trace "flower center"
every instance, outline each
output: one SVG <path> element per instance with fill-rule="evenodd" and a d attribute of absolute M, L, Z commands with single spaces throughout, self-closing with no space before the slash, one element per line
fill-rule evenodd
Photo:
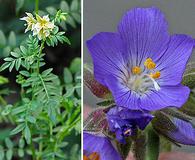
<path fill-rule="evenodd" d="M 149 90 L 153 89 L 153 88 L 158 91 L 159 89 L 160 91 L 160 87 L 156 81 L 156 79 L 160 78 L 161 74 L 160 71 L 155 71 L 156 65 L 156 64 L 151 58 L 147 58 L 144 63 L 144 68 L 142 68 L 139 66 L 134 66 L 131 68 L 131 72 L 130 76 L 127 81 L 127 86 L 132 90 L 141 95 L 148 91 Z"/>
<path fill-rule="evenodd" d="M 44 19 L 43 18 L 40 22 L 41 27 L 45 27 L 48 22 Z"/>
<path fill-rule="evenodd" d="M 83 160 L 100 160 L 100 157 L 98 153 L 96 152 L 91 153 L 89 156 L 84 155 L 83 158 Z"/>

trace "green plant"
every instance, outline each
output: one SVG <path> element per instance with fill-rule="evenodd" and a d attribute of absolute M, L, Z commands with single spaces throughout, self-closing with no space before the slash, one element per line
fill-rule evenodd
<path fill-rule="evenodd" d="M 23 41 L 19 47 L 13 46 L 10 55 L 7 54 L 3 64 L 0 69 L 2 71 L 8 69 L 11 73 L 14 69 L 19 73 L 16 77 L 16 81 L 20 86 L 20 98 L 16 103 L 12 104 L 2 103 L 1 117 L 5 117 L 7 122 L 17 126 L 10 131 L 9 129 L 3 133 L 0 148 L 0 160 L 6 159 L 10 160 L 14 157 L 26 158 L 30 156 L 34 160 L 50 159 L 57 160 L 61 160 L 66 159 L 70 160 L 79 159 L 80 137 L 80 114 L 81 110 L 80 93 L 81 82 L 80 75 L 80 58 L 74 59 L 71 63 L 70 68 L 65 68 L 63 78 L 59 77 L 52 72 L 52 68 L 45 69 L 44 50 L 45 46 L 57 46 L 59 42 L 71 45 L 69 39 L 65 36 L 65 32 L 61 31 L 58 25 L 66 19 L 67 14 L 60 10 L 58 10 L 50 19 L 42 17 L 36 14 L 34 23 L 35 27 L 30 28 L 34 36 L 31 34 Z M 46 28 L 38 26 L 46 19 L 48 24 L 47 24 Z M 2 36 L 5 41 L 4 45 L 6 46 L 6 39 L 3 33 L 0 31 L 0 39 Z M 27 27 L 31 23 L 25 18 L 29 18 L 29 15 L 22 20 L 27 21 Z M 23 4 L 21 1 L 17 1 L 19 6 Z M 20 12 L 18 8 L 16 12 Z M 13 35 L 9 40 L 13 39 Z"/>

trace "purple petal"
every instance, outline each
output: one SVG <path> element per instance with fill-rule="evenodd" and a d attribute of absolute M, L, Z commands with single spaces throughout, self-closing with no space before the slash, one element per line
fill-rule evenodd
<path fill-rule="evenodd" d="M 119 129 L 115 132 L 116 138 L 118 141 L 119 142 L 123 144 L 127 143 L 126 142 L 124 136 L 122 134 L 121 130 Z"/>
<path fill-rule="evenodd" d="M 84 143 L 83 147 L 85 153 L 85 151 L 90 154 L 91 153 L 96 152 L 101 155 L 100 156 L 101 160 L 122 160 L 119 154 L 113 146 L 109 139 L 105 137 L 96 136 L 91 134 L 85 133 L 83 135 Z"/>
<path fill-rule="evenodd" d="M 152 114 L 150 114 L 146 112 L 135 110 L 131 110 L 126 108 L 120 107 L 117 108 L 123 108 L 121 112 L 120 110 L 120 113 L 118 113 L 122 119 L 139 119 L 140 117 L 144 118 L 145 117 L 154 117 L 150 115 Z"/>
<path fill-rule="evenodd" d="M 168 27 L 167 23 L 163 14 L 159 9 L 153 7 L 151 8 L 136 8 L 131 10 L 126 13 L 119 24 L 118 29 L 122 39 L 126 45 L 127 47 L 128 52 L 126 54 L 128 60 L 130 59 L 134 66 L 137 65 L 141 64 L 145 59 L 149 57 L 154 59 L 157 57 L 164 51 L 168 41 L 169 41 Z"/>
<path fill-rule="evenodd" d="M 140 129 L 144 130 L 145 128 L 153 118 L 154 117 L 150 114 L 146 112 L 141 111 L 131 110 L 126 108 L 120 107 L 115 107 L 111 109 L 110 109 L 108 113 L 108 115 L 114 115 L 112 114 L 118 115 L 118 116 L 120 119 L 133 121 L 133 119 Z M 117 111 L 118 111 L 118 113 L 113 113 Z"/>
<path fill-rule="evenodd" d="M 157 62 L 157 66 L 156 70 L 158 70 L 161 72 L 161 76 L 158 80 L 158 83 L 161 85 L 176 85 L 180 83 L 182 79 L 182 76 L 184 72 L 186 65 L 190 56 L 191 55 L 194 44 L 194 40 L 192 38 L 185 35 L 173 35 L 170 40 L 170 42 L 167 49 Z"/>
<path fill-rule="evenodd" d="M 111 108 L 107 114 L 107 116 L 109 119 L 113 117 L 116 119 L 118 118 L 117 123 L 119 123 L 121 121 L 123 121 L 123 123 L 132 122 L 131 124 L 136 123 L 134 124 L 139 126 L 138 127 L 142 130 L 146 129 L 145 128 L 153 118 L 154 117 L 150 114 L 146 112 L 135 110 L 131 110 L 126 108 L 120 107 L 113 107 L 115 108 Z M 120 123 L 122 126 L 122 122 Z M 116 126 L 112 126 L 115 127 L 116 129 Z"/>
<path fill-rule="evenodd" d="M 176 85 L 178 86 L 164 86 L 158 91 L 154 91 L 149 93 L 145 95 L 141 98 L 141 107 L 142 109 L 152 111 L 161 109 L 167 107 L 167 106 L 180 107 L 185 103 L 188 98 L 190 91 L 191 90 L 187 87 L 180 85 Z"/>
<path fill-rule="evenodd" d="M 192 125 L 191 123 L 175 118 L 174 117 L 174 121 L 173 121 L 177 128 L 176 130 L 172 132 L 171 130 L 168 134 L 168 137 L 172 139 L 178 143 L 184 144 L 187 145 L 195 145 L 195 129 Z"/>
<path fill-rule="evenodd" d="M 108 87 L 111 91 L 114 97 L 115 101 L 118 106 L 123 106 L 129 109 L 135 110 L 139 110 L 140 108 L 140 101 L 139 97 L 135 92 L 131 91 L 128 87 L 123 84 L 116 78 L 112 76 L 108 76 L 106 79 L 106 83 Z"/>
<path fill-rule="evenodd" d="M 125 47 L 123 45 L 119 35 L 115 33 L 102 32 L 97 34 L 89 40 L 87 42 L 87 46 L 92 57 L 92 58 L 94 65 L 94 72 L 96 80 L 98 80 L 101 84 L 105 85 L 105 84 L 104 80 L 105 76 L 110 75 L 108 74 L 117 75 L 123 73 L 123 71 L 126 71 L 125 66 L 125 65 L 122 54 L 124 53 L 124 49 Z"/>
<path fill-rule="evenodd" d="M 149 114 L 145 114 L 147 113 L 143 114 L 139 119 L 136 119 L 136 124 L 138 125 L 139 129 L 144 130 L 149 123 L 150 123 L 153 118 L 153 116 Z"/>
<path fill-rule="evenodd" d="M 154 117 L 150 114 L 146 112 L 140 111 L 132 110 L 125 108 L 117 106 L 115 106 L 109 110 L 106 115 L 109 126 L 109 130 L 114 133 L 115 133 L 116 137 L 117 140 L 121 143 L 125 144 L 125 137 L 131 136 L 136 134 L 137 127 L 138 129 L 144 130 L 145 128 L 150 122 L 153 118 Z"/>

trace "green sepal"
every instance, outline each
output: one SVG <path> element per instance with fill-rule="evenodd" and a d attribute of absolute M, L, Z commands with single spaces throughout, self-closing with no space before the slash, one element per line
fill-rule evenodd
<path fill-rule="evenodd" d="M 188 100 L 179 110 L 186 114 L 190 116 L 195 117 L 195 98 L 193 94 L 191 93 L 188 99 Z"/>
<path fill-rule="evenodd" d="M 116 145 L 119 152 L 123 160 L 124 159 L 125 160 L 127 157 L 130 151 L 132 145 L 132 141 L 131 137 L 127 137 L 125 140 L 126 143 L 124 144 L 120 143 L 117 141 L 116 140 Z"/>
<path fill-rule="evenodd" d="M 132 137 L 133 140 L 132 145 L 132 149 L 134 156 L 135 159 L 138 160 L 145 160 L 146 156 L 146 136 L 144 132 L 138 132 L 136 136 Z"/>
<path fill-rule="evenodd" d="M 192 119 L 193 118 L 189 116 L 175 108 L 167 108 L 160 111 L 168 115 L 182 120 L 187 121 L 191 121 Z"/>
<path fill-rule="evenodd" d="M 177 125 L 176 127 L 173 121 L 173 116 L 168 114 L 169 113 L 166 113 L 162 111 L 157 111 L 155 114 L 155 118 L 153 119 L 151 123 L 152 123 L 152 126 L 154 130 L 155 130 L 158 135 L 162 135 L 163 136 L 168 140 L 174 144 L 178 146 L 181 146 L 178 143 L 169 137 L 169 133 L 172 132 L 176 131 L 177 129 Z"/>
<path fill-rule="evenodd" d="M 155 116 L 151 122 L 154 129 L 163 133 L 167 132 L 168 131 L 174 131 L 176 128 L 170 117 L 171 116 L 169 116 L 165 113 L 164 113 L 161 111 L 157 111 L 155 114 Z"/>
<path fill-rule="evenodd" d="M 148 133 L 147 149 L 147 158 L 145 159 L 150 160 L 158 160 L 160 147 L 160 139 L 158 134 L 151 128 L 149 128 L 147 133 Z"/>
<path fill-rule="evenodd" d="M 115 102 L 112 100 L 107 100 L 99 102 L 96 104 L 99 106 L 107 106 L 114 105 Z"/>
<path fill-rule="evenodd" d="M 189 63 L 186 67 L 186 68 L 185 72 L 183 76 L 182 84 L 189 87 L 191 89 L 193 89 L 195 86 L 195 63 L 193 62 Z"/>

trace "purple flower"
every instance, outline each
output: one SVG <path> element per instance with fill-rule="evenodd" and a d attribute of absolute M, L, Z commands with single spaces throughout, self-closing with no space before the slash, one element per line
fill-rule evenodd
<path fill-rule="evenodd" d="M 145 128 L 149 123 L 152 119 L 153 117 L 152 115 L 148 113 L 144 113 L 141 111 L 130 110 L 126 108 L 118 107 L 117 106 L 115 107 L 110 109 L 108 113 L 107 114 L 107 118 L 109 126 L 110 131 L 115 133 L 117 140 L 122 143 L 125 143 L 125 137 L 131 136 L 136 134 L 137 127 L 138 129 L 144 130 Z"/>
<path fill-rule="evenodd" d="M 167 134 L 168 137 L 177 143 L 178 143 L 186 145 L 195 145 L 195 129 L 191 123 L 180 119 L 174 118 L 173 121 L 176 127 L 177 128 L 173 131 L 169 131 Z"/>
<path fill-rule="evenodd" d="M 92 159 L 93 156 L 93 159 L 102 160 L 122 160 L 119 154 L 116 150 L 113 145 L 109 139 L 103 136 L 98 136 L 87 133 L 84 132 L 83 136 L 84 142 L 83 146 L 84 152 L 84 157 L 86 157 L 86 160 L 87 160 L 87 157 Z"/>
<path fill-rule="evenodd" d="M 136 8 L 127 12 L 124 16 L 119 24 L 117 33 L 102 32 L 97 34 L 87 41 L 87 46 L 91 54 L 94 65 L 94 73 L 96 80 L 110 89 L 118 106 L 123 106 L 133 110 L 145 110 L 152 111 L 161 109 L 170 106 L 181 107 L 187 99 L 190 91 L 188 87 L 181 85 L 182 76 L 193 48 L 194 42 L 192 38 L 186 35 L 176 34 L 170 36 L 168 32 L 168 26 L 164 16 L 159 9 L 153 7 L 151 8 Z"/>

